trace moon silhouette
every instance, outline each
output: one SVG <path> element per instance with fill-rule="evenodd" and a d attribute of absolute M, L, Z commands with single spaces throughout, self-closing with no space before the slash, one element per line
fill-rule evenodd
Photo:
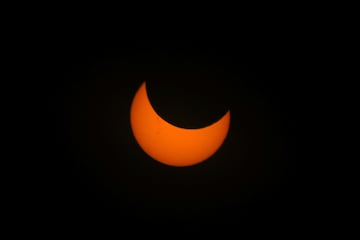
<path fill-rule="evenodd" d="M 153 108 L 149 100 L 146 89 L 146 84 L 144 81 L 135 95 L 131 105 L 130 116 L 131 129 L 136 140 L 145 153 L 155 160 L 167 165 L 177 167 L 183 167 L 197 164 L 206 160 L 214 154 L 222 145 L 227 135 L 230 124 L 230 111 L 228 111 L 217 121 L 203 128 L 191 129 L 180 128 L 169 123 L 160 117 Z"/>

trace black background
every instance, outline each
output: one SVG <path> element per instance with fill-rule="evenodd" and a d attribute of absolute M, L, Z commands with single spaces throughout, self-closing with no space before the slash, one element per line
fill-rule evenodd
<path fill-rule="evenodd" d="M 297 128 L 299 124 L 296 115 L 300 110 L 300 69 L 292 45 L 273 40 L 264 41 L 224 35 L 209 36 L 188 34 L 183 34 L 152 38 L 153 34 L 137 34 L 114 38 L 106 35 L 99 41 L 81 33 L 73 32 L 57 36 L 56 40 L 43 46 L 40 59 L 37 63 L 42 70 L 38 87 L 45 116 L 40 123 L 43 132 L 39 132 L 41 149 L 38 179 L 32 198 L 36 204 L 37 214 L 50 221 L 62 221 L 80 224 L 111 222 L 123 229 L 135 226 L 161 226 L 187 228 L 216 227 L 228 227 L 236 229 L 246 224 L 284 226 L 296 225 L 303 220 L 307 206 L 305 202 L 304 179 L 298 169 Z M 153 160 L 143 152 L 136 142 L 131 132 L 129 118 L 131 101 L 140 85 L 146 80 L 150 100 L 157 113 L 172 124 L 187 128 L 199 128 L 218 120 L 227 110 L 231 110 L 231 123 L 228 136 L 219 151 L 206 161 L 193 167 L 176 168 L 163 165 Z"/>

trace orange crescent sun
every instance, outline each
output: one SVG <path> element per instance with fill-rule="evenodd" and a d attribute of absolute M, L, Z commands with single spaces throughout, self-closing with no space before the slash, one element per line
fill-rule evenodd
<path fill-rule="evenodd" d="M 230 111 L 227 111 L 225 115 L 216 122 L 206 127 L 195 129 L 187 129 L 174 126 L 167 122 L 158 115 L 152 107 L 147 94 L 145 81 L 144 81 L 136 93 L 132 102 L 130 113 L 130 120 L 132 131 L 137 142 L 144 151 L 155 160 L 167 165 L 179 167 L 190 166 L 204 161 L 213 155 L 220 147 L 226 138 L 230 124 Z"/>

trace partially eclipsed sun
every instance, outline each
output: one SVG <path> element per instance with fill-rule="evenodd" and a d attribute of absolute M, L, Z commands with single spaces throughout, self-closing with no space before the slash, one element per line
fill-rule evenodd
<path fill-rule="evenodd" d="M 142 149 L 152 158 L 164 164 L 179 167 L 190 166 L 202 162 L 210 157 L 220 148 L 226 137 L 229 129 L 230 121 L 230 110 L 216 122 L 203 128 L 193 129 L 187 129 L 178 127 L 170 124 L 160 117 L 155 111 L 151 105 L 147 94 L 145 81 L 140 87 L 136 93 L 131 106 L 130 117 L 131 127 L 136 140 Z"/>

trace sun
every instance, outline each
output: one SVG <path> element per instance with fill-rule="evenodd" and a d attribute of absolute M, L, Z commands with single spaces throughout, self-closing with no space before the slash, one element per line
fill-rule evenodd
<path fill-rule="evenodd" d="M 187 129 L 178 127 L 170 124 L 159 116 L 152 107 L 147 94 L 145 81 L 143 82 L 135 95 L 131 105 L 130 116 L 131 129 L 137 142 L 144 152 L 157 161 L 167 165 L 178 167 L 192 166 L 204 161 L 213 155 L 222 145 L 228 133 L 230 124 L 230 111 L 228 111 L 216 122 L 206 127 L 195 129 Z"/>

